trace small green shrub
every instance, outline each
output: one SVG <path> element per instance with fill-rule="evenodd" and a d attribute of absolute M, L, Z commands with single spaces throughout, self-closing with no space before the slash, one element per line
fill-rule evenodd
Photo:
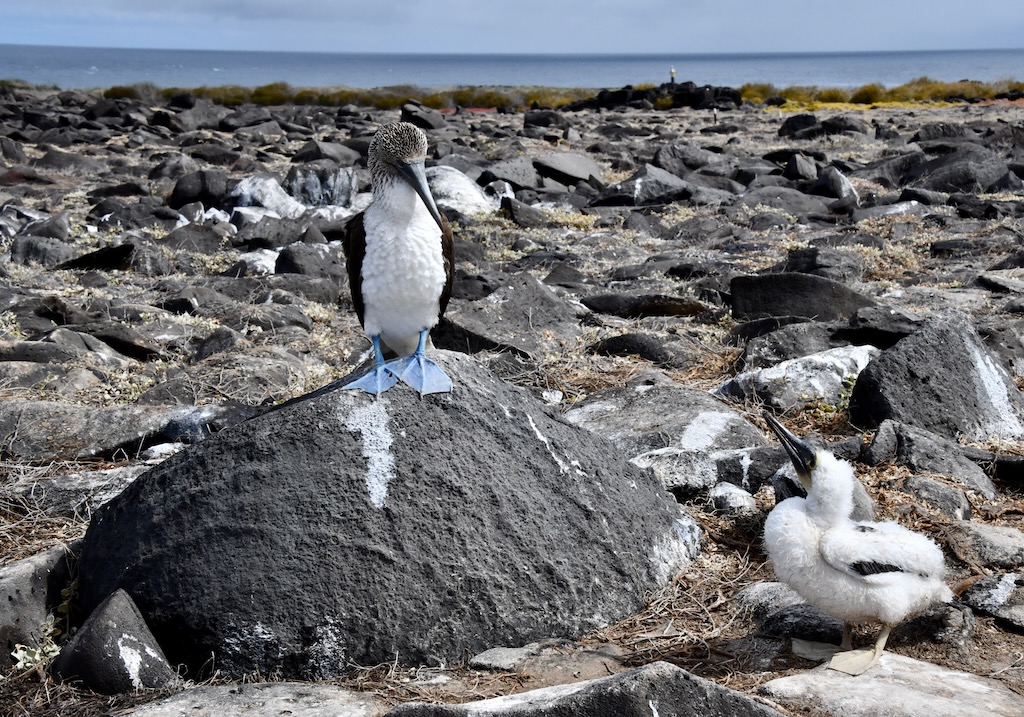
<path fill-rule="evenodd" d="M 653 105 L 656 110 L 667 110 L 673 108 L 673 98 L 670 96 L 662 96 L 655 99 Z"/>
<path fill-rule="evenodd" d="M 814 101 L 817 90 L 815 87 L 803 86 L 790 86 L 783 89 L 779 94 L 790 102 L 807 104 Z"/>
<path fill-rule="evenodd" d="M 163 96 L 161 90 L 151 83 L 139 83 L 128 86 L 122 85 L 112 86 L 103 92 L 103 96 L 108 99 L 128 99 L 137 100 L 150 103 L 155 102 Z"/>
<path fill-rule="evenodd" d="M 303 88 L 295 92 L 291 101 L 296 104 L 308 105 L 327 104 L 321 101 L 322 93 L 318 90 L 307 88 Z"/>
<path fill-rule="evenodd" d="M 874 104 L 883 101 L 886 97 L 886 89 L 880 84 L 874 83 L 863 86 L 855 90 L 850 97 L 850 102 L 856 104 Z"/>
<path fill-rule="evenodd" d="M 260 86 L 255 88 L 252 92 L 250 101 L 255 104 L 267 106 L 270 105 L 283 105 L 291 102 L 293 94 L 289 85 L 284 82 L 278 82 Z"/>
<path fill-rule="evenodd" d="M 740 90 L 741 98 L 746 101 L 757 104 L 762 103 L 766 100 L 771 97 L 780 95 L 779 90 L 773 85 L 769 83 L 748 83 L 741 86 Z"/>
<path fill-rule="evenodd" d="M 848 91 L 838 88 L 827 88 L 819 90 L 815 96 L 815 100 L 822 103 L 845 103 L 851 100 Z"/>
<path fill-rule="evenodd" d="M 206 98 L 215 103 L 227 106 L 238 106 L 250 102 L 252 94 L 252 90 L 248 88 L 234 85 L 211 87 L 203 86 L 194 91 L 196 96 Z"/>
<path fill-rule="evenodd" d="M 524 102 L 522 96 L 513 97 L 508 93 L 494 88 L 480 87 L 460 87 L 453 93 L 453 100 L 458 106 L 467 107 L 496 107 L 519 106 Z"/>

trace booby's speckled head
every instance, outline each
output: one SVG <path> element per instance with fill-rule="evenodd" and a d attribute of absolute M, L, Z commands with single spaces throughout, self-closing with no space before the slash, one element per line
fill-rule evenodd
<path fill-rule="evenodd" d="M 399 179 L 408 182 L 421 198 L 434 219 L 443 231 L 443 223 L 435 202 L 429 190 L 425 174 L 425 162 L 428 145 L 426 136 L 422 130 L 409 122 L 397 122 L 380 127 L 368 147 L 368 167 L 370 171 L 374 192 L 385 191 L 385 187 L 393 181 Z"/>
<path fill-rule="evenodd" d="M 763 416 L 771 429 L 775 432 L 794 465 L 798 477 L 806 490 L 810 491 L 813 472 L 818 465 L 818 451 L 807 442 L 799 438 L 782 425 L 775 417 L 768 412 L 764 412 Z"/>
<path fill-rule="evenodd" d="M 368 151 L 368 163 L 371 173 L 375 171 L 394 171 L 401 165 L 425 161 L 428 145 L 426 136 L 422 130 L 409 122 L 397 122 L 381 126 L 370 143 Z"/>

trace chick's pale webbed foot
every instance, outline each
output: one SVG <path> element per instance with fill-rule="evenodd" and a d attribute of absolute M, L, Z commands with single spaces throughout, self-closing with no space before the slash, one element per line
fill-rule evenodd
<path fill-rule="evenodd" d="M 453 387 L 452 381 L 436 363 L 425 356 L 425 349 L 428 333 L 427 328 L 420 331 L 418 347 L 415 352 L 410 356 L 390 361 L 385 365 L 388 371 L 422 395 L 451 392 Z"/>
<path fill-rule="evenodd" d="M 383 361 L 379 335 L 372 338 L 375 365 L 368 373 L 342 387 L 344 389 L 361 390 L 376 397 L 394 386 L 398 383 L 398 378 L 390 371 L 389 365 Z"/>
<path fill-rule="evenodd" d="M 884 625 L 873 648 L 840 652 L 833 656 L 828 667 L 831 669 L 855 676 L 863 673 L 878 663 L 882 654 L 892 626 Z"/>

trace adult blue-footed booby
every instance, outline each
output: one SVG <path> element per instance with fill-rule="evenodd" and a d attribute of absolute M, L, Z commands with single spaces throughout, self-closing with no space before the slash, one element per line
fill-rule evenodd
<path fill-rule="evenodd" d="M 405 121 L 382 126 L 371 141 L 368 152 L 368 165 L 371 175 L 373 199 L 365 211 L 351 219 L 347 226 L 344 247 L 353 303 L 360 322 L 373 345 L 375 366 L 369 373 L 343 387 L 362 390 L 378 396 L 401 380 L 422 394 L 452 391 L 452 381 L 437 364 L 425 357 L 430 329 L 436 325 L 450 298 L 453 276 L 453 239 L 450 225 L 439 212 L 428 187 L 424 169 L 428 139 L 420 129 Z M 383 355 L 385 345 L 399 357 L 385 362 Z"/>
<path fill-rule="evenodd" d="M 952 600 L 952 593 L 943 581 L 944 561 L 941 549 L 931 540 L 894 522 L 854 521 L 851 517 L 855 477 L 852 466 L 826 450 L 816 449 L 793 434 L 767 412 L 764 417 L 785 448 L 807 490 L 807 498 L 791 497 L 776 505 L 765 520 L 764 544 L 777 577 L 817 608 L 844 621 L 843 643 L 830 660 L 829 667 L 853 675 L 860 674 L 878 662 L 893 625 L 935 603 Z M 872 649 L 851 650 L 851 628 L 854 623 L 880 622 L 883 626 Z"/>

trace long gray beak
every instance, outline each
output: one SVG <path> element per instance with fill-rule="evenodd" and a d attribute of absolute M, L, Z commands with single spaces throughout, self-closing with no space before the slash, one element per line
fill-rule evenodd
<path fill-rule="evenodd" d="M 809 489 L 811 484 L 811 474 L 816 464 L 815 450 L 805 441 L 799 438 L 782 425 L 775 417 L 768 412 L 764 412 L 763 416 L 769 426 L 777 436 L 790 458 L 796 470 L 798 477 L 805 488 Z"/>
<path fill-rule="evenodd" d="M 422 161 L 405 164 L 400 164 L 398 168 L 402 175 L 410 184 L 420 197 L 443 232 L 441 215 L 431 194 L 425 174 L 425 167 Z"/>

